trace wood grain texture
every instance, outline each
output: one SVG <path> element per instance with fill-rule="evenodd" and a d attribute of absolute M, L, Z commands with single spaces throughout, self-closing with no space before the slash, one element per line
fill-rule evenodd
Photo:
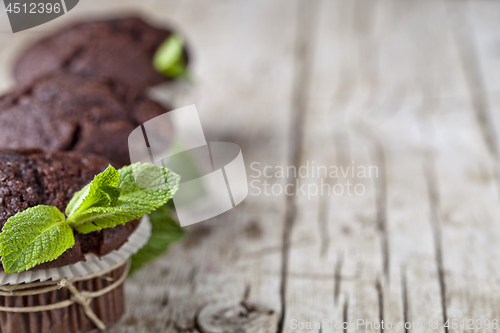
<path fill-rule="evenodd" d="M 320 0 L 224 1 L 192 0 L 176 1 L 86 0 L 64 17 L 37 28 L 18 34 L 1 33 L 0 64 L 0 88 L 10 86 L 9 63 L 26 43 L 78 18 L 122 12 L 139 12 L 157 22 L 169 22 L 187 37 L 194 55 L 194 84 L 176 84 L 160 88 L 158 94 L 173 100 L 177 107 L 196 102 L 208 140 L 236 142 L 242 149 L 250 181 L 269 182 L 269 189 L 293 185 L 293 195 L 255 195 L 255 188 L 240 206 L 218 217 L 186 228 L 189 234 L 185 241 L 172 247 L 169 253 L 128 280 L 126 286 L 128 301 L 126 318 L 110 332 L 434 332 L 465 332 L 464 328 L 443 327 L 446 320 L 500 319 L 499 261 L 500 213 L 500 132 L 500 4 L 492 1 L 336 1 Z M 376 176 L 363 177 L 347 172 L 346 176 L 266 177 L 249 168 L 254 161 L 261 172 L 265 166 L 318 166 L 372 169 Z M 349 183 L 365 190 L 362 195 L 339 194 L 306 196 L 298 187 L 346 190 Z M 293 329 L 293 321 L 316 323 L 327 319 L 328 325 L 306 329 Z M 343 328 L 337 325 L 364 319 L 364 326 Z M 392 323 L 393 329 L 376 327 L 382 321 Z M 410 327 L 395 329 L 398 323 L 409 321 Z M 429 330 L 429 321 L 439 326 Z"/>

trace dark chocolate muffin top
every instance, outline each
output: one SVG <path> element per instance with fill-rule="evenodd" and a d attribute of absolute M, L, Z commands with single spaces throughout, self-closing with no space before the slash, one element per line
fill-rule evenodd
<path fill-rule="evenodd" d="M 34 150 L 16 151 L 0 150 L 0 229 L 10 217 L 31 207 L 39 205 L 48 205 L 57 207 L 62 213 L 76 191 L 80 190 L 92 180 L 94 176 L 105 170 L 109 163 L 107 159 L 93 155 L 83 154 L 72 152 L 45 152 Z M 74 247 L 68 250 L 56 260 L 39 265 L 34 268 L 47 268 L 64 266 L 84 259 L 83 255 L 89 251 L 101 255 L 105 254 L 122 245 L 139 223 L 135 220 L 123 225 L 90 233 L 85 235 L 75 234 L 77 240 Z"/>
<path fill-rule="evenodd" d="M 0 149 L 28 149 L 37 148 L 45 150 L 74 151 L 98 154 L 110 159 L 112 164 L 117 168 L 130 163 L 128 147 L 128 135 L 137 127 L 146 121 L 169 111 L 161 105 L 149 99 L 143 94 L 134 89 L 110 79 L 96 78 L 88 78 L 72 74 L 56 74 L 39 79 L 29 86 L 0 97 Z M 165 130 L 167 141 L 172 128 Z"/>
<path fill-rule="evenodd" d="M 46 153 L 35 150 L 16 151 L 0 150 L 0 228 L 4 225 L 8 218 L 19 212 L 38 205 L 49 205 L 57 207 L 63 213 L 67 204 L 71 199 L 74 193 L 82 188 L 92 180 L 94 176 L 105 170 L 109 163 L 107 159 L 93 155 L 85 155 L 69 152 L 56 152 Z"/>
<path fill-rule="evenodd" d="M 172 34 L 169 30 L 156 28 L 147 24 L 139 18 L 131 17 L 100 21 L 84 22 L 69 27 L 34 44 L 22 53 L 14 68 L 14 76 L 18 83 L 22 85 L 29 84 L 35 79 L 52 72 L 63 71 L 97 77 L 109 77 L 140 89 L 157 84 L 168 79 L 153 68 L 152 59 L 155 52 L 162 42 Z"/>

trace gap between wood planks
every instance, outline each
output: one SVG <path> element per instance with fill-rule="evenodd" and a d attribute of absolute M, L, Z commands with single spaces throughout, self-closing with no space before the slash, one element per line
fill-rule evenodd
<path fill-rule="evenodd" d="M 409 313 L 408 292 L 407 285 L 406 268 L 402 266 L 401 271 L 401 284 L 402 291 L 403 313 L 403 317 L 405 324 L 405 333 L 409 333 L 409 328 L 406 327 L 406 323 L 410 322 Z"/>
<path fill-rule="evenodd" d="M 447 313 L 446 283 L 444 275 L 444 270 L 442 250 L 442 239 L 441 222 L 439 216 L 439 197 L 437 180 L 435 167 L 433 158 L 428 154 L 426 154 L 423 166 L 428 195 L 433 239 L 434 245 L 435 258 L 437 267 L 439 284 L 443 323 L 447 323 L 448 318 Z M 448 327 L 444 324 L 444 332 L 448 333 Z"/>
<path fill-rule="evenodd" d="M 297 17 L 295 47 L 295 68 L 294 79 L 291 98 L 291 116 L 292 120 L 290 130 L 290 151 L 289 164 L 299 168 L 302 159 L 304 136 L 304 125 L 305 115 L 307 108 L 307 93 L 310 87 L 312 62 L 312 51 L 314 47 L 315 26 L 319 4 L 319 0 L 314 0 L 310 1 L 297 1 Z M 281 278 L 280 291 L 281 312 L 279 318 L 277 328 L 278 333 L 284 332 L 286 316 L 286 306 L 287 280 L 289 260 L 290 245 L 292 230 L 295 222 L 297 209 L 296 198 L 296 188 L 294 187 L 294 192 L 292 196 L 286 196 L 286 201 L 282 242 Z M 287 182 L 292 185 L 295 181 L 290 177 Z"/>

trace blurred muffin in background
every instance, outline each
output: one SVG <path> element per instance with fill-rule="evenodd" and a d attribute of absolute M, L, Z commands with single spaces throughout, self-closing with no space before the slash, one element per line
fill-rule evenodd
<path fill-rule="evenodd" d="M 64 72 L 93 77 L 107 77 L 141 90 L 170 79 L 185 76 L 188 59 L 187 51 L 181 38 L 170 30 L 154 27 L 135 17 L 84 22 L 76 24 L 60 31 L 37 42 L 22 53 L 14 67 L 14 76 L 18 84 L 22 86 L 28 85 L 33 81 L 50 73 L 57 72 Z"/>

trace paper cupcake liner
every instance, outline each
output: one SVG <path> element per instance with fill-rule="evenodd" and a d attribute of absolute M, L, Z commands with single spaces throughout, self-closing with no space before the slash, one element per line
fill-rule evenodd
<path fill-rule="evenodd" d="M 7 333 L 82 333 L 99 332 L 95 323 L 87 314 L 81 304 L 75 303 L 61 308 L 31 312 L 20 312 L 0 311 L 0 332 Z M 125 295 L 122 281 L 117 287 L 93 299 L 88 305 L 91 311 L 105 327 L 110 327 L 120 320 L 125 310 Z M 72 299 L 74 295 L 68 288 L 60 288 L 43 293 L 39 293 L 21 296 L 0 296 L 0 306 L 11 308 L 45 307 Z M 101 276 L 73 282 L 73 287 L 79 291 L 88 293 L 97 292 L 109 287 L 127 273 L 127 265 L 125 264 Z"/>
<path fill-rule="evenodd" d="M 43 269 L 10 274 L 3 272 L 0 273 L 0 285 L 27 283 L 37 281 L 43 282 L 50 279 L 55 280 L 59 280 L 64 278 L 71 279 L 78 277 L 84 277 L 112 267 L 117 264 L 129 258 L 145 245 L 151 236 L 151 225 L 147 216 L 141 219 L 139 225 L 120 248 L 100 257 L 92 253 L 85 254 L 86 261 L 82 261 L 74 264 L 57 268 Z"/>

